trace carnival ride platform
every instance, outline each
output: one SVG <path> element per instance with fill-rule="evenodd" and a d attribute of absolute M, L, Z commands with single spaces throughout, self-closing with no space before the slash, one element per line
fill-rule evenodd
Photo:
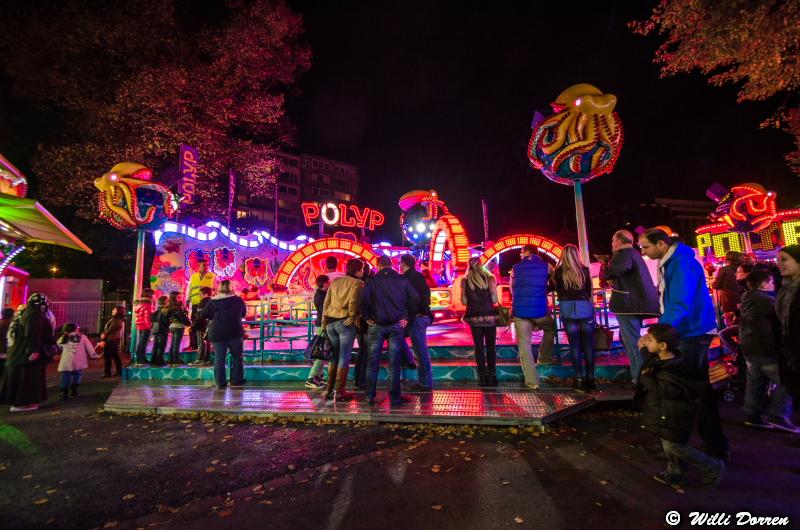
<path fill-rule="evenodd" d="M 300 382 L 270 383 L 267 387 L 249 382 L 244 386 L 218 390 L 213 383 L 165 381 L 123 381 L 114 390 L 103 407 L 109 412 L 173 415 L 192 413 L 210 413 L 242 417 L 274 417 L 297 421 L 317 419 L 399 423 L 433 423 L 487 425 L 528 425 L 541 426 L 579 412 L 602 399 L 603 390 L 593 395 L 545 385 L 538 391 L 531 390 L 518 383 L 501 383 L 498 388 L 482 388 L 466 383 L 438 383 L 432 392 L 404 391 L 410 402 L 397 406 L 390 405 L 386 387 L 379 387 L 375 405 L 369 405 L 361 392 L 357 392 L 357 398 L 346 402 L 325 401 L 323 392 L 304 388 Z"/>

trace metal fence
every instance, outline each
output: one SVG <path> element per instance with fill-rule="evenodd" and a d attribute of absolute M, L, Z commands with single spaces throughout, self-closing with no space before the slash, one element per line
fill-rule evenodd
<path fill-rule="evenodd" d="M 67 323 L 74 323 L 80 326 L 83 332 L 88 335 L 100 335 L 106 323 L 111 317 L 113 307 L 122 307 L 126 316 L 126 334 L 130 324 L 127 305 L 125 301 L 68 301 L 64 302 L 52 301 L 49 306 L 55 317 L 58 328 Z"/>

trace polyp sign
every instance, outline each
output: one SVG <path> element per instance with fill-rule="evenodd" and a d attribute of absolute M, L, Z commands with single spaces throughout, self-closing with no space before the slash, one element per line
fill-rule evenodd
<path fill-rule="evenodd" d="M 369 208 L 361 208 L 355 205 L 329 203 L 303 202 L 301 206 L 306 226 L 311 226 L 319 220 L 328 225 L 372 230 L 384 224 L 385 216 L 379 211 Z"/>

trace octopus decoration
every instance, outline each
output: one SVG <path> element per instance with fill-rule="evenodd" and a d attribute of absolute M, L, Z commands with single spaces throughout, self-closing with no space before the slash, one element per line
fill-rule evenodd
<path fill-rule="evenodd" d="M 528 148 L 528 158 L 533 167 L 540 170 L 548 179 L 561 184 L 571 185 L 575 182 L 584 183 L 613 170 L 622 147 L 623 137 L 621 121 L 614 109 L 617 99 L 613 94 L 604 94 L 594 86 L 587 84 L 577 84 L 563 91 L 551 105 L 555 114 L 535 124 Z"/>
<path fill-rule="evenodd" d="M 244 279 L 248 284 L 265 285 L 274 274 L 271 270 L 268 260 L 257 257 L 246 258 L 244 262 Z"/>
<path fill-rule="evenodd" d="M 403 212 L 400 218 L 400 223 L 403 235 L 406 240 L 417 248 L 423 248 L 429 245 L 437 222 L 442 215 L 450 214 L 444 201 L 440 200 L 435 190 L 413 190 L 401 196 L 398 203 Z"/>
<path fill-rule="evenodd" d="M 214 249 L 213 254 L 213 272 L 222 278 L 229 278 L 233 276 L 236 271 L 236 249 L 224 247 L 219 247 Z"/>
<path fill-rule="evenodd" d="M 768 227 L 775 219 L 777 215 L 776 204 L 776 193 L 765 189 L 760 185 L 753 182 L 734 186 L 718 202 L 716 210 L 708 216 L 713 222 L 724 222 L 735 232 L 743 233 L 760 231 Z"/>
<path fill-rule="evenodd" d="M 177 195 L 160 183 L 152 182 L 152 170 L 137 163 L 123 162 L 112 167 L 110 171 L 94 181 L 94 185 L 99 191 L 99 202 L 100 216 L 119 229 L 134 229 L 147 230 L 154 229 L 161 225 L 165 219 L 170 218 L 177 212 L 179 203 Z"/>

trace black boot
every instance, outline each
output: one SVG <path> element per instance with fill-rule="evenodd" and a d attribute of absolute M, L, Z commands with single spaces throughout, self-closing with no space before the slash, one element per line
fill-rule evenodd
<path fill-rule="evenodd" d="M 478 371 L 479 385 L 481 387 L 485 387 L 489 386 L 489 381 L 488 383 L 487 375 L 484 369 L 478 368 L 477 373 Z"/>
<path fill-rule="evenodd" d="M 60 399 L 63 400 L 67 400 L 68 398 L 68 388 L 60 388 Z"/>
<path fill-rule="evenodd" d="M 78 390 L 79 384 L 73 384 L 71 387 L 71 395 L 76 397 L 80 394 L 78 394 Z"/>
<path fill-rule="evenodd" d="M 489 368 L 486 375 L 487 386 L 496 388 L 498 385 L 498 381 L 496 376 L 496 372 L 493 369 Z"/>

